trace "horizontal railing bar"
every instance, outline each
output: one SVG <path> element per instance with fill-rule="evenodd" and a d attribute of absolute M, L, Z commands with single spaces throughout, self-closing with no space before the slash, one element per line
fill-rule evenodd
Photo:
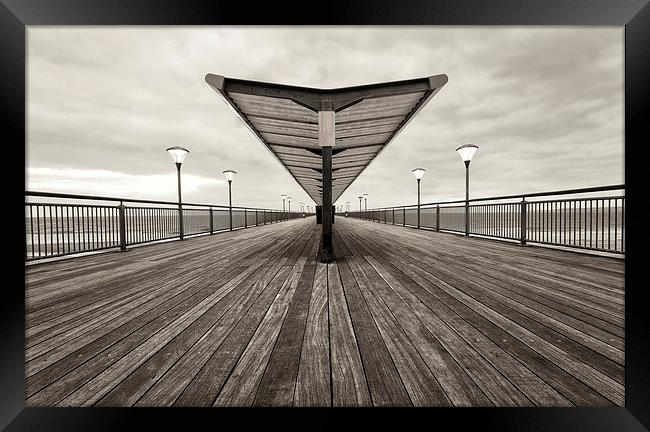
<path fill-rule="evenodd" d="M 613 185 L 611 186 L 605 186 L 577 189 L 572 189 L 555 191 L 520 194 L 491 197 L 471 198 L 467 201 L 471 202 L 497 200 L 521 198 L 527 198 L 543 196 L 549 196 L 596 192 L 601 192 L 615 190 L 625 190 L 625 185 Z M 419 207 L 440 205 L 465 203 L 467 200 L 456 200 L 452 201 L 446 201 L 425 203 L 421 203 Z M 408 208 L 417 208 L 417 204 L 410 204 L 406 205 L 368 209 L 367 212 L 376 211 Z M 359 210 L 352 210 L 348 213 L 356 212 L 359 213 Z M 592 199 L 599 199 L 607 197 L 595 197 Z M 360 212 L 362 213 L 367 210 L 363 210 Z M 622 198 L 622 196 L 618 196 L 617 198 Z M 615 197 L 609 197 L 613 199 Z"/>
<path fill-rule="evenodd" d="M 178 202 L 124 198 L 100 196 L 56 193 L 49 192 L 29 191 L 25 191 L 25 196 L 57 198 L 66 199 L 89 200 L 104 201 L 121 202 L 168 205 L 178 206 Z M 229 209 L 230 207 L 221 205 L 192 203 L 182 202 L 182 206 L 210 207 L 214 208 Z M 263 210 L 275 212 L 282 212 L 287 213 L 289 212 L 278 209 L 258 208 L 237 206 L 233 206 L 232 209 L 237 210 Z M 51 205 L 66 205 L 63 203 L 59 203 Z M 34 202 L 28 204 L 42 204 Z M 292 213 L 302 213 L 293 211 Z"/>
<path fill-rule="evenodd" d="M 87 204 L 78 204 L 64 203 L 42 202 L 25 202 L 25 205 L 38 206 L 59 206 L 66 207 L 64 206 L 73 207 L 79 207 L 115 209 L 116 206 L 109 205 Z M 153 208 L 151 207 L 128 207 L 131 208 Z M 177 205 L 174 209 L 177 209 Z"/>

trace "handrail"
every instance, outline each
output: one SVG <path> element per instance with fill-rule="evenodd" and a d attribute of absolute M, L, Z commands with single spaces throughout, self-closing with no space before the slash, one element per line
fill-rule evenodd
<path fill-rule="evenodd" d="M 543 196 L 550 196 L 576 194 L 594 192 L 600 192 L 625 189 L 625 184 L 621 185 L 617 185 L 594 187 L 589 188 L 571 189 L 547 192 L 541 192 L 521 194 L 507 195 L 492 197 L 470 198 L 467 202 L 492 201 L 519 198 L 527 198 Z M 400 205 L 388 207 L 379 207 L 360 211 L 387 210 L 406 208 L 416 208 L 418 204 L 409 204 L 407 205 Z M 420 207 L 437 205 L 466 203 L 466 200 L 456 200 L 452 201 L 441 201 L 437 202 L 421 203 Z M 357 210 L 349 210 L 352 211 L 359 211 Z"/>
<path fill-rule="evenodd" d="M 581 249 L 587 249 L 620 254 L 625 254 L 625 185 L 606 186 L 477 198 L 467 200 L 445 201 L 430 203 L 347 211 L 345 216 L 383 223 L 449 232 L 514 241 L 525 245 L 529 242 Z M 594 195 L 594 193 L 616 190 L 624 192 Z M 534 197 L 551 197 L 537 200 L 525 200 Z M 459 204 L 449 206 L 443 204 Z"/>
<path fill-rule="evenodd" d="M 153 204 L 157 204 L 178 206 L 179 202 L 168 201 L 148 200 L 100 196 L 56 193 L 51 192 L 29 191 L 25 191 L 26 196 L 40 197 L 57 198 L 68 199 L 89 200 L 136 203 Z M 210 204 L 202 204 L 182 202 L 181 205 L 188 206 L 222 208 L 226 209 L 230 208 L 229 206 Z M 233 206 L 232 209 L 263 210 L 282 211 L 284 210 L 252 207 Z"/>
<path fill-rule="evenodd" d="M 290 211 L 286 210 L 190 203 L 182 203 L 167 201 L 33 191 L 25 191 L 25 261 L 29 261 L 111 249 L 127 250 L 127 246 L 176 239 L 182 240 L 186 237 L 205 234 L 209 234 L 276 223 L 302 217 L 313 216 L 313 212 Z M 47 200 L 29 201 L 27 197 L 52 198 Z"/>

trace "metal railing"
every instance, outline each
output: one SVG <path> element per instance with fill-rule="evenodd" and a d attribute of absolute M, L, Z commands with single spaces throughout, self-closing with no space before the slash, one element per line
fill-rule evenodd
<path fill-rule="evenodd" d="M 125 250 L 127 246 L 203 234 L 208 234 L 269 224 L 312 215 L 314 213 L 286 212 L 281 210 L 243 207 L 233 207 L 205 204 L 183 203 L 180 212 L 178 204 L 173 202 L 39 192 L 25 192 L 25 260 L 29 261 L 114 248 Z M 179 219 L 182 211 L 184 233 L 180 233 Z M 38 202 L 32 199 L 51 199 Z M 230 223 L 232 213 L 232 228 Z"/>
<path fill-rule="evenodd" d="M 522 244 L 536 243 L 625 254 L 625 185 L 608 186 L 473 199 L 419 204 L 384 208 L 346 212 L 347 216 L 383 223 L 508 240 L 518 241 Z M 469 218 L 469 226 L 466 232 L 465 218 Z M 416 223 L 420 211 L 420 224 Z"/>

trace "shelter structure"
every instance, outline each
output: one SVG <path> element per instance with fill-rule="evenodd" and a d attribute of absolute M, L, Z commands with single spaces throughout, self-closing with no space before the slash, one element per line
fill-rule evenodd
<path fill-rule="evenodd" d="M 423 78 L 333 89 L 310 88 L 230 78 L 213 74 L 206 74 L 205 81 L 226 100 L 253 132 L 280 162 L 317 205 L 322 206 L 322 238 L 319 259 L 323 262 L 331 262 L 333 258 L 332 237 L 333 205 L 349 186 L 422 108 L 448 81 L 447 75 L 442 74 Z"/>

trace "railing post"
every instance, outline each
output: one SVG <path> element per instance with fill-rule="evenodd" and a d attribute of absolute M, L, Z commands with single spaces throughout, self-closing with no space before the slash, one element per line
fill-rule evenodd
<path fill-rule="evenodd" d="M 119 227 L 120 249 L 122 251 L 126 251 L 126 228 L 125 207 L 122 201 L 120 201 L 120 205 L 118 206 L 119 212 Z"/>
<path fill-rule="evenodd" d="M 395 210 L 393 207 L 392 212 L 392 225 L 395 225 Z"/>
<path fill-rule="evenodd" d="M 440 208 L 439 204 L 437 204 L 436 209 L 436 231 L 440 232 L 439 231 L 440 221 Z"/>
<path fill-rule="evenodd" d="M 244 227 L 247 228 L 247 211 L 248 210 L 244 209 Z"/>
<path fill-rule="evenodd" d="M 403 225 L 405 228 L 406 223 L 405 225 L 405 206 L 403 209 Z"/>
<path fill-rule="evenodd" d="M 209 214 L 210 222 L 209 227 L 210 225 L 210 234 L 212 234 L 214 233 L 213 220 L 213 209 L 211 206 L 209 209 Z"/>
<path fill-rule="evenodd" d="M 258 212 L 256 208 L 255 211 L 255 225 L 258 226 Z"/>
<path fill-rule="evenodd" d="M 527 204 L 525 200 L 525 196 L 522 197 L 520 213 L 521 218 L 520 225 L 520 241 L 522 246 L 526 246 L 527 228 Z"/>

